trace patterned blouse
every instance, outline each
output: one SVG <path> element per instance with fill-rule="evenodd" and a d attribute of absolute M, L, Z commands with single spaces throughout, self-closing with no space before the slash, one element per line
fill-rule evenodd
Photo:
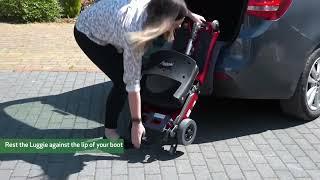
<path fill-rule="evenodd" d="M 142 57 L 144 52 L 135 50 L 130 45 L 126 36 L 124 35 L 128 32 L 134 32 L 142 30 L 142 27 L 147 15 L 145 9 L 150 0 L 100 0 L 82 12 L 79 16 L 76 23 L 77 30 L 87 35 L 89 39 L 100 45 L 104 46 L 108 44 L 112 44 L 121 52 L 123 52 L 124 69 L 123 80 L 126 85 L 126 90 L 129 92 L 136 92 L 140 91 L 140 86 Z"/>

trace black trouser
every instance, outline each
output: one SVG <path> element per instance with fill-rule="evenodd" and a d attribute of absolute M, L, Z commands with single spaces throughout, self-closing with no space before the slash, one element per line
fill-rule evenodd
<path fill-rule="evenodd" d="M 114 129 L 117 127 L 117 120 L 120 113 L 123 107 L 127 97 L 127 93 L 125 89 L 125 85 L 123 81 L 123 54 L 117 52 L 117 50 L 114 46 L 110 45 L 103 46 L 99 45 L 92 41 L 84 34 L 80 32 L 74 27 L 74 36 L 79 46 L 82 50 L 94 64 L 110 78 L 113 83 L 113 85 L 109 95 L 107 99 L 106 105 L 105 124 L 105 128 L 109 128 Z"/>

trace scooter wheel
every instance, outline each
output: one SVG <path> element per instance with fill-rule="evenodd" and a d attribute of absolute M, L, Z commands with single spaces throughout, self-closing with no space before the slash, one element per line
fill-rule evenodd
<path fill-rule="evenodd" d="M 196 136 L 197 130 L 197 126 L 195 121 L 191 119 L 185 119 L 181 121 L 178 127 L 177 138 L 179 144 L 186 145 L 192 144 Z"/>

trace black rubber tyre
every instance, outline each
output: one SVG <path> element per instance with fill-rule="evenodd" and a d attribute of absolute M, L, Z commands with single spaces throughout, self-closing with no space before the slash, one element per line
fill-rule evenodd
<path fill-rule="evenodd" d="M 188 145 L 192 144 L 196 136 L 197 130 L 197 125 L 195 121 L 191 119 L 183 119 L 179 125 L 177 135 L 178 143 L 184 145 Z"/>
<path fill-rule="evenodd" d="M 320 107 L 319 105 L 317 109 L 311 109 L 308 104 L 307 100 L 308 80 L 309 76 L 311 72 L 311 69 L 315 64 L 317 62 L 319 63 L 318 67 L 320 68 L 320 52 L 320 48 L 316 50 L 308 57 L 308 58 L 304 69 L 302 73 L 297 86 L 294 94 L 290 99 L 284 100 L 280 100 L 280 105 L 283 112 L 288 115 L 296 117 L 302 120 L 308 121 L 313 120 L 318 117 L 319 117 L 320 113 Z M 319 82 L 318 85 L 319 87 Z"/>

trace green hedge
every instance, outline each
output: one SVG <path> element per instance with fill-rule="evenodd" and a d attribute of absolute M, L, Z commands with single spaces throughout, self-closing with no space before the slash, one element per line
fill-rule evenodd
<path fill-rule="evenodd" d="M 0 0 L 0 21 L 27 22 L 47 22 L 54 21 L 58 18 L 63 17 L 75 18 L 80 12 L 81 8 L 81 0 Z"/>
<path fill-rule="evenodd" d="M 57 0 L 0 0 L 0 19 L 3 20 L 7 21 L 28 22 L 47 22 L 56 20 L 56 19 L 61 17 L 61 12 L 62 10 Z"/>
<path fill-rule="evenodd" d="M 77 16 L 79 13 L 81 9 L 81 0 L 60 0 L 60 3 L 62 7 L 63 11 L 62 16 L 65 17 L 73 18 Z"/>

